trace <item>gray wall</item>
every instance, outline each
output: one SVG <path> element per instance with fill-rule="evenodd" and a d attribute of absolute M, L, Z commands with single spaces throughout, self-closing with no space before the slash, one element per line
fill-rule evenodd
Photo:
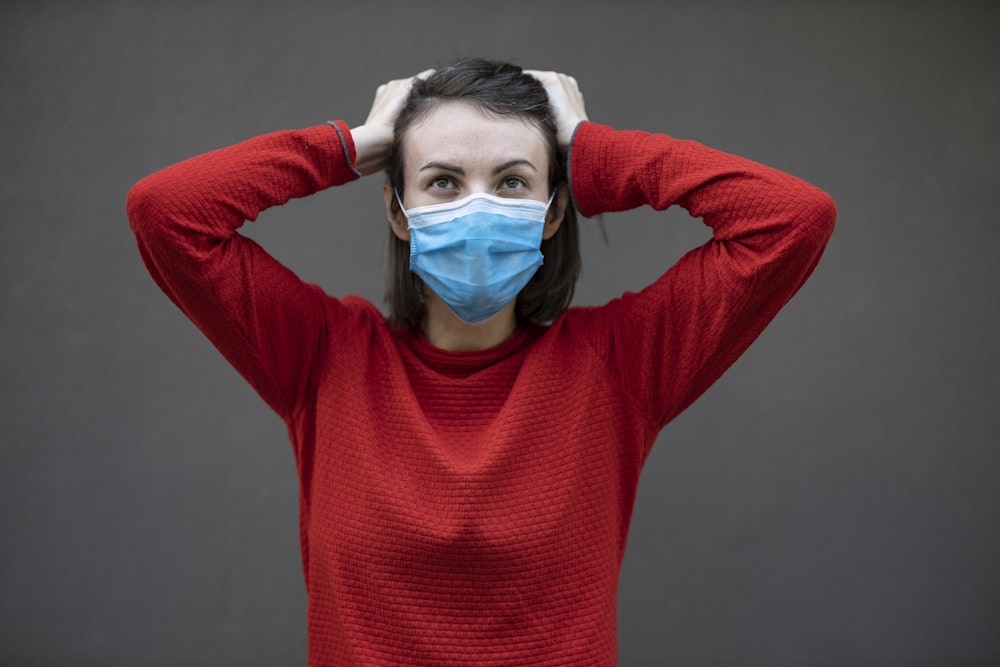
<path fill-rule="evenodd" d="M 317 124 L 335 116 L 360 124 L 377 83 L 421 70 L 450 55 L 480 54 L 576 75 L 594 121 L 692 138 L 796 173 L 828 190 L 839 203 L 839 226 L 816 275 L 730 373 L 664 432 L 644 473 L 619 594 L 622 665 L 1000 665 L 1000 298 L 1000 73 L 1000 5 L 989 2 L 531 2 L 469 3 L 429 1 L 395 3 L 129 2 L 3 2 L 0 6 L 0 294 L 3 322 L 0 338 L 0 663 L 7 665 L 273 665 L 305 662 L 305 599 L 298 551 L 294 465 L 282 424 L 155 287 L 142 267 L 124 216 L 124 196 L 134 180 L 170 162 L 266 131 Z M 378 179 L 368 179 L 267 213 L 250 233 L 303 276 L 339 293 L 381 298 L 384 225 Z M 584 231 L 585 270 L 576 301 L 588 305 L 645 285 L 706 233 L 682 213 L 639 211 L 608 217 L 609 248 L 591 224 Z"/>

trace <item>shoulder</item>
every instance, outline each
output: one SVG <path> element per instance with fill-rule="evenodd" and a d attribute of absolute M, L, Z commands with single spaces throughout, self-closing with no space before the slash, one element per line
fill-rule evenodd
<path fill-rule="evenodd" d="M 338 340 L 338 345 L 342 346 L 345 339 L 349 340 L 355 335 L 369 336 L 375 331 L 388 329 L 385 317 L 375 304 L 365 297 L 353 295 L 339 297 L 328 294 L 318 284 L 308 284 L 315 297 L 315 301 L 322 310 L 329 336 Z"/>
<path fill-rule="evenodd" d="M 601 346 L 601 341 L 605 338 L 609 323 L 614 318 L 610 312 L 613 308 L 614 302 L 600 306 L 574 306 L 566 310 L 555 319 L 547 328 L 544 337 L 562 346 L 575 346 L 593 349 Z"/>

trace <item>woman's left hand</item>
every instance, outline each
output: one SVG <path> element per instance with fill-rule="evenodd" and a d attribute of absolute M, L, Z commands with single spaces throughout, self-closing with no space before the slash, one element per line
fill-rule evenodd
<path fill-rule="evenodd" d="M 548 71 L 526 70 L 525 72 L 539 80 L 545 88 L 554 113 L 557 126 L 557 137 L 559 146 L 562 151 L 568 150 L 575 129 L 580 122 L 588 120 L 585 108 L 583 96 L 574 77 L 556 72 Z"/>

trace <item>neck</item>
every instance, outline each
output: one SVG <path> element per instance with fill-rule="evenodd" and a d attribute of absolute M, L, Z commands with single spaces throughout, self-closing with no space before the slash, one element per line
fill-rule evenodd
<path fill-rule="evenodd" d="M 473 351 L 484 350 L 500 344 L 512 335 L 516 328 L 515 301 L 509 304 L 495 316 L 486 322 L 478 325 L 470 325 L 457 318 L 437 296 L 432 293 L 427 296 L 425 304 L 425 319 L 423 325 L 424 336 L 431 345 L 447 351 Z"/>

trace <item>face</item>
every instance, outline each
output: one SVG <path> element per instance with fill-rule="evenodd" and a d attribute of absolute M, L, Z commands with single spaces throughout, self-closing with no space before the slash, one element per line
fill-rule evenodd
<path fill-rule="evenodd" d="M 474 194 L 485 193 L 507 198 L 532 199 L 545 202 L 549 199 L 549 160 L 546 141 L 540 129 L 518 117 L 501 118 L 488 116 L 466 102 L 448 102 L 437 107 L 424 118 L 410 127 L 403 141 L 403 166 L 405 189 L 400 194 L 406 209 L 456 200 Z M 557 231 L 568 196 L 562 188 L 551 207 L 543 237 L 548 239 Z M 405 240 L 409 238 L 405 217 L 389 208 L 389 217 L 396 235 Z M 386 185 L 386 205 L 390 208 L 393 192 Z"/>

